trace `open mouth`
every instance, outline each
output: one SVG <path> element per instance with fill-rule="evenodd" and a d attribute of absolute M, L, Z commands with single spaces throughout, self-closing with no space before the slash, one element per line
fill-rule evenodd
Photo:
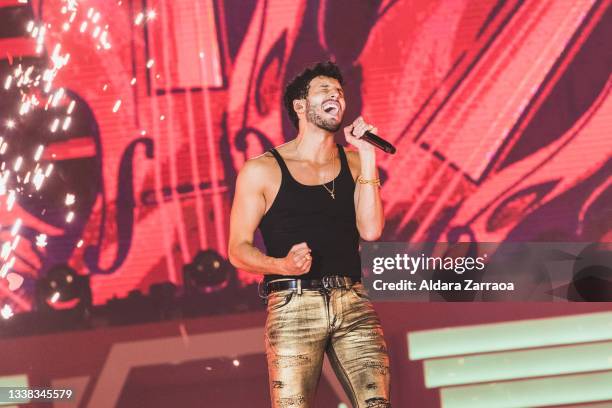
<path fill-rule="evenodd" d="M 337 116 L 340 111 L 340 105 L 338 102 L 334 101 L 327 101 L 323 103 L 322 107 L 323 111 L 331 115 L 336 116 Z"/>

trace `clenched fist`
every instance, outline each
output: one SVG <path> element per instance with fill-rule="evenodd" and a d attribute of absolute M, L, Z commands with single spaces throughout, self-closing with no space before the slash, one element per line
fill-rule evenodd
<path fill-rule="evenodd" d="M 302 275 L 308 272 L 312 264 L 311 250 L 305 242 L 293 245 L 286 257 L 281 259 L 281 269 L 283 275 L 294 276 Z"/>

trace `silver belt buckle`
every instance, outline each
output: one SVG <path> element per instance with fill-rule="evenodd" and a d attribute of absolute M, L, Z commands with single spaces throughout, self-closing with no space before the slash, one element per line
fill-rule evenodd
<path fill-rule="evenodd" d="M 348 287 L 347 281 L 346 278 L 335 275 L 333 276 L 325 276 L 321 279 L 323 286 L 324 289 L 329 291 L 330 289 L 337 288 L 344 288 Z"/>

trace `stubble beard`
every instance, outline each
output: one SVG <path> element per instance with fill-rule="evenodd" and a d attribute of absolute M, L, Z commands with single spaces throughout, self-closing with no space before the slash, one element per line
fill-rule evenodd
<path fill-rule="evenodd" d="M 324 119 L 321 115 L 316 112 L 316 107 L 312 105 L 308 104 L 307 113 L 306 117 L 307 121 L 324 130 L 331 132 L 335 132 L 339 130 L 341 126 L 341 119 L 337 122 L 333 119 Z"/>

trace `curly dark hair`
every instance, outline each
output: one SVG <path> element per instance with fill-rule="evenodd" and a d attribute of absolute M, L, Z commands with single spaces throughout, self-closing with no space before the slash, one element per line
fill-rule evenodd
<path fill-rule="evenodd" d="M 325 62 L 320 62 L 313 66 L 307 68 L 288 83 L 285 89 L 283 98 L 285 107 L 291 121 L 297 130 L 299 126 L 299 119 L 293 107 L 293 101 L 297 99 L 305 99 L 308 94 L 310 82 L 315 78 L 319 76 L 323 76 L 336 79 L 342 86 L 343 82 L 343 78 L 339 68 L 336 64 L 330 61 Z"/>

